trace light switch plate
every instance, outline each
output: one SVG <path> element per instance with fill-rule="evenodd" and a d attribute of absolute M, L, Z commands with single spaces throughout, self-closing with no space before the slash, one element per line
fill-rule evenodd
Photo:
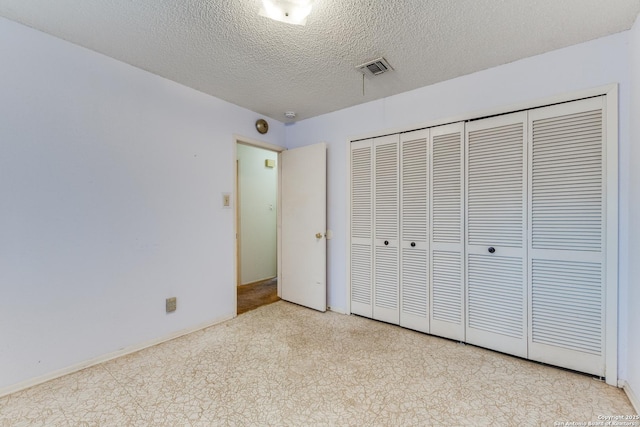
<path fill-rule="evenodd" d="M 231 193 L 222 193 L 222 204 L 223 208 L 230 209 L 231 207 Z"/>
<path fill-rule="evenodd" d="M 177 299 L 176 297 L 166 298 L 166 312 L 168 313 L 176 311 L 177 305 Z"/>

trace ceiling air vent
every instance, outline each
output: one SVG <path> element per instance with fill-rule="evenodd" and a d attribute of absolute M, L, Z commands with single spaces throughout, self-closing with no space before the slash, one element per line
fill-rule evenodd
<path fill-rule="evenodd" d="M 356 67 L 356 69 L 366 75 L 371 76 L 377 76 L 393 69 L 389 64 L 384 58 L 381 57 L 374 60 L 367 62 Z"/>

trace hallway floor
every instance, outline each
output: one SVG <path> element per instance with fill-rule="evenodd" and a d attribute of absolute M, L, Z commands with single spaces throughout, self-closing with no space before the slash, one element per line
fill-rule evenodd
<path fill-rule="evenodd" d="M 239 315 L 257 308 L 280 300 L 280 299 L 277 295 L 277 277 L 250 284 L 237 286 L 237 314 Z"/>

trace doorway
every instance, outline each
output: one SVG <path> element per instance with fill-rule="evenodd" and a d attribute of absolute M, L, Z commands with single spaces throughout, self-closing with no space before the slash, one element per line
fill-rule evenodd
<path fill-rule="evenodd" d="M 237 315 L 278 300 L 277 255 L 278 181 L 278 151 L 238 140 L 236 144 L 236 196 L 237 252 Z"/>

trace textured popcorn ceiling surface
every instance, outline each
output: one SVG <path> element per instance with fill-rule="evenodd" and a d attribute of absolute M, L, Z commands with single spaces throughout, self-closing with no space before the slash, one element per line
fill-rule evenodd
<path fill-rule="evenodd" d="M 0 15 L 281 121 L 287 122 L 284 111 L 295 110 L 299 120 L 424 86 L 555 49 L 629 29 L 640 10 L 639 0 L 316 0 L 306 26 L 295 26 L 273 21 L 259 15 L 260 0 L 0 0 Z M 366 81 L 364 97 L 362 76 L 354 66 L 383 55 L 396 71 Z"/>

